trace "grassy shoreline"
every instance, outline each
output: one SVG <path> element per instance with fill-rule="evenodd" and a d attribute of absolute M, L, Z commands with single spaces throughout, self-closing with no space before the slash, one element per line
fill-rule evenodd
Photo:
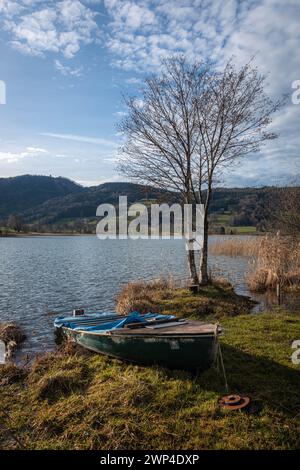
<path fill-rule="evenodd" d="M 158 279 L 150 282 L 132 282 L 127 284 L 118 295 L 116 301 L 116 309 L 119 314 L 127 314 L 135 310 L 145 313 L 149 311 L 154 311 L 164 314 L 174 314 L 180 317 L 188 317 L 194 319 L 199 319 L 206 318 L 217 319 L 227 316 L 234 316 L 244 313 L 249 313 L 256 303 L 249 297 L 236 294 L 231 284 L 224 279 L 220 279 L 206 286 L 202 286 L 198 294 L 193 294 L 187 287 L 176 287 L 171 279 L 169 280 Z"/>
<path fill-rule="evenodd" d="M 198 376 L 182 371 L 171 371 L 157 367 L 145 367 L 133 365 L 88 352 L 69 343 L 61 350 L 38 357 L 30 367 L 20 368 L 13 365 L 0 367 L 0 413 L 3 426 L 0 430 L 0 449 L 16 449 L 22 447 L 28 449 L 268 449 L 297 449 L 300 444 L 298 415 L 300 399 L 300 381 L 299 366 L 293 364 L 291 358 L 293 341 L 300 338 L 300 317 L 279 310 L 271 313 L 230 316 L 225 311 L 220 320 L 225 333 L 221 339 L 223 354 L 230 391 L 249 395 L 255 403 L 257 413 L 235 412 L 226 412 L 219 407 L 219 398 L 225 394 L 223 379 L 214 368 Z M 170 293 L 160 298 L 162 291 L 155 289 L 156 303 L 160 299 L 165 311 L 180 305 L 180 309 L 187 309 L 190 316 L 206 319 L 202 306 L 213 297 L 232 302 L 235 294 L 224 288 L 211 287 L 208 291 L 196 295 L 193 304 L 187 292 L 177 290 L 172 297 Z M 221 316 L 210 311 L 209 318 Z"/>

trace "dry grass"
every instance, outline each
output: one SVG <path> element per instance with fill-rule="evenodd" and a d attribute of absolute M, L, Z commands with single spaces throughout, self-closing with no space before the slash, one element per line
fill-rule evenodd
<path fill-rule="evenodd" d="M 6 363 L 8 364 L 1 365 L 0 368 L 0 387 L 14 383 L 18 382 L 26 376 L 26 369 L 23 367 L 19 367 L 12 363 Z"/>
<path fill-rule="evenodd" d="M 172 281 L 165 280 L 160 278 L 149 282 L 141 281 L 131 282 L 125 285 L 120 293 L 118 294 L 116 299 L 117 303 L 116 310 L 118 314 L 126 315 L 135 310 L 137 310 L 142 313 L 146 313 L 152 310 L 160 311 L 160 307 L 156 301 L 159 297 L 161 301 L 161 294 L 164 293 L 162 298 L 167 299 L 171 297 L 174 286 Z"/>
<path fill-rule="evenodd" d="M 247 275 L 247 283 L 250 290 L 257 292 L 263 292 L 267 290 L 275 290 L 279 284 L 282 289 L 299 288 L 300 284 L 300 243 L 287 237 L 273 236 L 266 236 L 261 239 L 258 248 L 257 256 L 253 260 L 253 265 L 252 269 Z"/>
<path fill-rule="evenodd" d="M 25 334 L 23 332 L 20 327 L 12 323 L 7 323 L 3 324 L 0 324 L 0 339 L 5 343 L 9 343 L 7 342 L 13 341 L 17 344 L 21 343 L 25 338 Z"/>
<path fill-rule="evenodd" d="M 116 301 L 116 309 L 119 314 L 128 314 L 135 310 L 145 313 L 149 311 L 166 314 L 175 314 L 181 317 L 201 318 L 206 315 L 212 315 L 219 317 L 226 315 L 231 316 L 249 312 L 254 304 L 248 297 L 237 295 L 234 291 L 230 283 L 221 279 L 201 288 L 199 294 L 192 294 L 188 288 L 177 288 L 172 281 L 157 280 L 150 282 L 133 282 L 126 285 L 118 295 Z"/>
<path fill-rule="evenodd" d="M 217 256 L 221 255 L 233 257 L 243 256 L 244 257 L 252 257 L 257 255 L 259 249 L 260 239 L 257 237 L 245 237 L 241 238 L 230 238 L 216 242 L 209 246 L 209 250 L 211 254 Z"/>
<path fill-rule="evenodd" d="M 230 238 L 213 244 L 210 248 L 210 253 L 214 255 L 221 255 L 235 257 L 239 256 L 248 257 L 250 269 L 246 276 L 247 284 L 250 291 L 257 292 L 263 292 L 276 289 L 278 284 L 283 289 L 300 288 L 300 246 L 299 241 L 286 236 L 267 235 L 263 237 Z"/>

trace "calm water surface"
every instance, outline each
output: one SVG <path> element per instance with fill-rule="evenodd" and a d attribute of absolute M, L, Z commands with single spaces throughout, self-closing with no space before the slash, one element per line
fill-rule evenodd
<path fill-rule="evenodd" d="M 23 354 L 51 349 L 54 345 L 53 332 L 53 318 L 59 314 L 68 314 L 76 307 L 83 307 L 87 312 L 110 311 L 114 309 L 116 295 L 124 284 L 131 280 L 148 280 L 156 277 L 173 275 L 177 278 L 187 277 L 187 268 L 185 247 L 183 240 L 98 240 L 95 236 L 73 237 L 69 236 L 47 237 L 0 238 L 0 321 L 16 321 L 24 328 L 29 338 L 22 349 Z M 211 257 L 211 268 L 234 283 L 237 292 L 250 295 L 246 290 L 244 275 L 248 267 L 248 261 L 243 258 L 231 258 L 224 256 Z M 218 237 L 211 237 L 211 242 Z"/>

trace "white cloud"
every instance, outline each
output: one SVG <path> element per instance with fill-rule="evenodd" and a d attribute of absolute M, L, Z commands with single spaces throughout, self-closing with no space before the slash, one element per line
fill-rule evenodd
<path fill-rule="evenodd" d="M 97 40 L 98 28 L 97 24 L 95 20 L 97 13 L 78 0 L 66 0 L 49 2 L 23 1 L 18 9 L 11 0 L 0 0 L 0 12 L 2 12 L 4 17 L 4 27 L 10 34 L 12 47 L 24 53 L 36 56 L 43 56 L 48 52 L 61 53 L 65 58 L 69 59 L 74 57 L 80 49 L 82 45 L 87 45 Z"/>
<path fill-rule="evenodd" d="M 118 117 L 123 117 L 127 115 L 127 112 L 123 111 L 118 111 L 113 114 Z"/>
<path fill-rule="evenodd" d="M 56 154 L 55 156 L 58 158 L 68 158 L 68 155 L 64 154 Z"/>
<path fill-rule="evenodd" d="M 142 99 L 138 98 L 137 97 L 134 101 L 134 103 L 136 107 L 141 109 L 141 107 L 142 109 L 144 105 L 144 101 Z"/>
<path fill-rule="evenodd" d="M 103 179 L 92 180 L 88 179 L 75 179 L 75 181 L 79 184 L 83 186 L 91 187 L 92 186 L 97 186 L 105 183 L 118 182 L 124 181 L 124 177 L 118 176 L 120 175 L 117 175 Z"/>
<path fill-rule="evenodd" d="M 73 141 L 87 143 L 112 147 L 118 147 L 119 144 L 117 142 L 106 139 L 95 137 L 85 136 L 73 134 L 48 133 L 41 133 L 40 135 L 48 137 Z"/>
<path fill-rule="evenodd" d="M 48 153 L 48 151 L 42 148 L 34 147 L 28 147 L 25 149 L 29 152 L 31 152 L 35 154 L 44 153 Z"/>
<path fill-rule="evenodd" d="M 203 59 L 207 58 L 221 62 L 226 57 L 236 53 L 238 60 L 247 61 L 253 54 L 257 54 L 257 61 L 264 71 L 274 71 L 273 82 L 282 82 L 286 69 L 281 64 L 289 61 L 289 69 L 298 70 L 300 52 L 299 47 L 299 30 L 300 2 L 289 0 L 282 2 L 278 0 L 249 0 L 242 2 L 238 0 L 179 0 L 175 2 L 168 0 L 141 0 L 137 1 L 107 0 L 105 4 L 110 17 L 110 33 L 106 43 L 113 56 L 112 60 L 113 64 L 126 70 L 148 71 L 160 68 L 160 59 L 180 51 L 193 59 Z M 131 11 L 135 12 L 133 21 Z M 286 54 L 287 49 L 292 53 Z"/>
<path fill-rule="evenodd" d="M 18 2 L 6 0 L 0 0 L 0 13 L 5 16 L 10 17 L 22 11 L 22 7 Z"/>
<path fill-rule="evenodd" d="M 19 152 L 0 152 L 0 161 L 3 161 L 7 163 L 15 163 L 25 158 L 32 157 L 36 157 L 42 154 L 48 154 L 48 151 L 42 148 L 32 147 L 25 147 L 27 148 Z"/>
<path fill-rule="evenodd" d="M 140 85 L 142 84 L 142 80 L 141 78 L 131 77 L 133 78 L 129 78 L 125 80 L 126 83 L 130 85 Z"/>
<path fill-rule="evenodd" d="M 57 70 L 63 75 L 67 76 L 69 75 L 74 77 L 78 77 L 82 76 L 83 71 L 83 67 L 79 67 L 75 68 L 62 64 L 58 59 L 54 60 L 54 65 Z"/>
<path fill-rule="evenodd" d="M 115 30 L 121 28 L 125 30 L 132 31 L 136 30 L 140 28 L 145 28 L 150 25 L 154 25 L 156 22 L 155 13 L 148 8 L 145 2 L 121 1 L 117 1 L 105 0 L 104 2 L 107 9 L 113 16 L 113 23 L 112 25 Z"/>

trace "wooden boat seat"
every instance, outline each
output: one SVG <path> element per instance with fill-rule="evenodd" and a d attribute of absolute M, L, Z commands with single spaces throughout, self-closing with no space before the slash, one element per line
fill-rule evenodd
<path fill-rule="evenodd" d="M 187 320 L 185 321 L 179 321 L 175 323 L 169 324 L 152 325 L 148 325 L 142 328 L 125 328 L 113 330 L 110 331 L 109 334 L 114 335 L 147 335 L 151 336 L 158 335 L 170 335 L 168 334 L 177 335 L 192 335 L 215 334 L 216 330 L 216 325 L 211 323 L 204 323 L 199 321 Z M 218 333 L 222 330 L 218 327 Z"/>

